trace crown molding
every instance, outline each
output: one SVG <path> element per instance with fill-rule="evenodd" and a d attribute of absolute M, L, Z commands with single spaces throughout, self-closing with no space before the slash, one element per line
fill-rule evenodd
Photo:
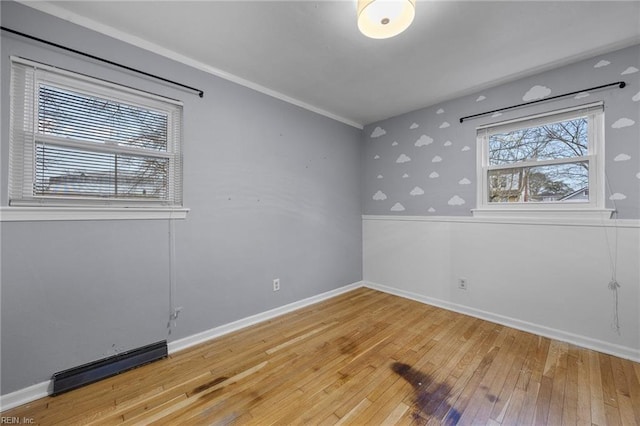
<path fill-rule="evenodd" d="M 245 79 L 169 49 L 97 21 L 66 10 L 52 3 L 44 1 L 38 1 L 16 0 L 26 6 L 102 34 L 183 64 L 261 93 L 353 127 L 362 130 L 364 126 L 362 124 L 307 103 L 251 81 Z"/>

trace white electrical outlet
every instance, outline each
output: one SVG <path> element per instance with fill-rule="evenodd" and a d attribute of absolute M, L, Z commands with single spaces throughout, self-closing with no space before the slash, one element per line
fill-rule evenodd
<path fill-rule="evenodd" d="M 458 288 L 463 290 L 467 290 L 468 288 L 468 280 L 465 278 L 459 278 L 458 281 Z"/>
<path fill-rule="evenodd" d="M 273 280 L 273 291 L 279 291 L 280 289 L 280 280 L 281 279 L 277 278 Z"/>

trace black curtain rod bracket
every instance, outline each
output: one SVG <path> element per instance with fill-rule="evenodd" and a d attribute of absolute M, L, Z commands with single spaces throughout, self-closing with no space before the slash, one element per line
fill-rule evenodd
<path fill-rule="evenodd" d="M 481 113 L 463 117 L 459 119 L 461 124 L 465 120 L 482 116 L 494 113 L 517 108 L 534 104 L 547 101 L 565 97 L 573 95 L 580 93 L 592 91 L 606 88 L 614 86 L 618 86 L 620 89 L 625 88 L 626 84 L 624 81 L 615 82 L 582 90 L 581 90 L 568 93 L 547 98 L 540 99 L 511 106 L 497 109 Z"/>
<path fill-rule="evenodd" d="M 130 71 L 158 80 L 193 91 L 197 92 L 199 97 L 203 98 L 204 93 L 202 90 L 177 82 L 143 71 L 106 59 L 84 52 L 71 48 L 46 40 L 24 33 L 2 26 L 0 26 L 1 30 L 45 44 L 51 46 L 61 49 L 95 60 Z"/>

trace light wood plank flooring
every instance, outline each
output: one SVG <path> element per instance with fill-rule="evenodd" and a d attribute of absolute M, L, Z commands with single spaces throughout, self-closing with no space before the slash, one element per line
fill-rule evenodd
<path fill-rule="evenodd" d="M 371 290 L 362 288 L 181 352 L 172 357 L 59 396 L 45 398 L 1 414 L 33 419 L 33 424 L 191 424 L 324 425 L 347 424 L 370 425 L 383 424 L 576 425 L 640 425 L 640 364 Z"/>

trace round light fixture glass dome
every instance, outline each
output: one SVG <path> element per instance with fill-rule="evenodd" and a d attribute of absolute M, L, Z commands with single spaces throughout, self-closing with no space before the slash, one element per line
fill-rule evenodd
<path fill-rule="evenodd" d="M 398 35 L 409 27 L 415 16 L 415 0 L 358 0 L 358 27 L 361 32 L 368 37 L 376 39 L 383 39 L 392 37 Z"/>

